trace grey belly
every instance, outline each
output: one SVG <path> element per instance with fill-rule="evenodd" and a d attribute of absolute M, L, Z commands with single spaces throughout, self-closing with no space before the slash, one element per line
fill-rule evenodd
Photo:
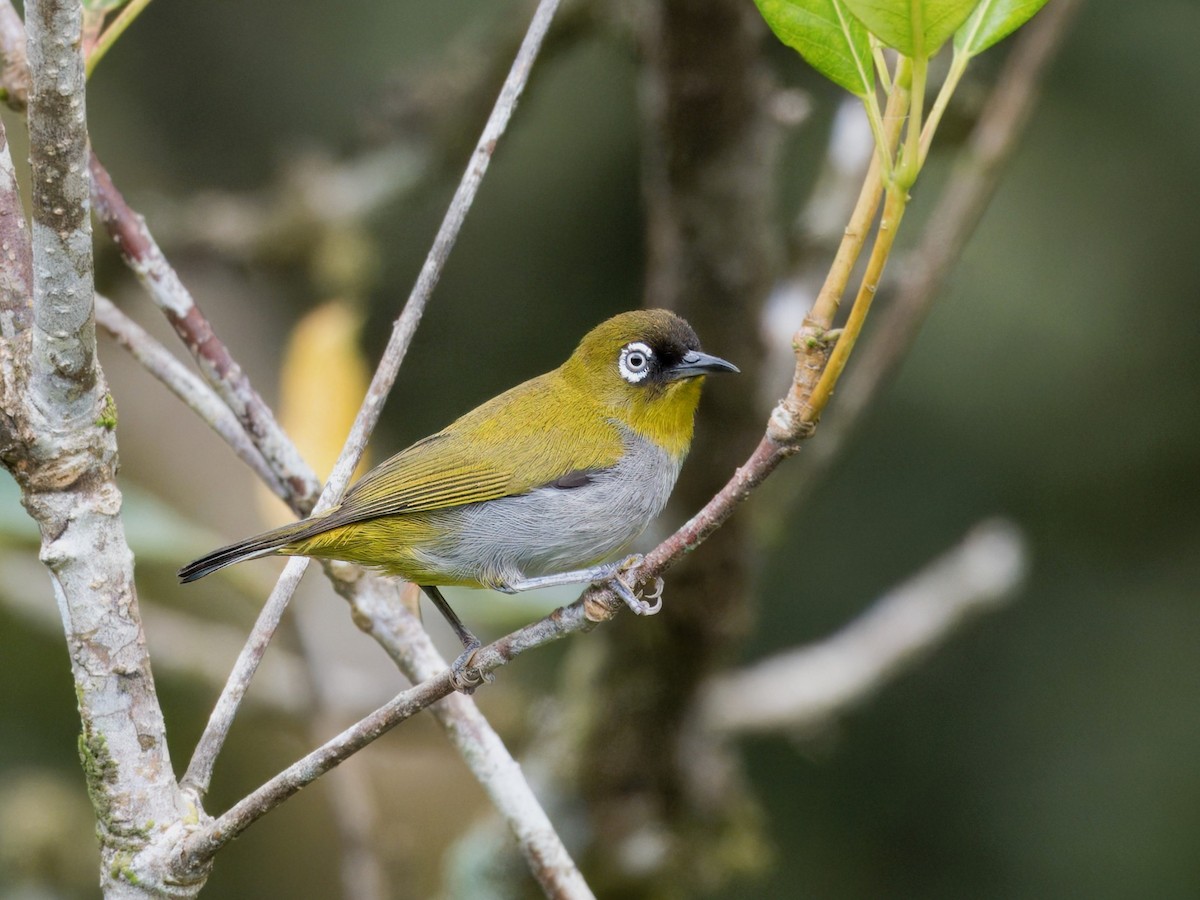
<path fill-rule="evenodd" d="M 528 578 L 557 574 L 583 568 L 612 557 L 636 539 L 665 505 L 676 480 L 682 460 L 672 460 L 664 451 L 632 433 L 626 455 L 614 469 L 596 474 L 588 484 L 572 488 L 544 487 L 522 494 L 456 509 L 452 530 L 447 519 L 447 541 L 433 552 L 422 552 L 423 561 L 432 568 L 497 586 Z"/>

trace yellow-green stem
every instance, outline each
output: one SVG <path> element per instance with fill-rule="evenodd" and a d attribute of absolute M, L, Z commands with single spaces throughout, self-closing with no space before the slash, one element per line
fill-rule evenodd
<path fill-rule="evenodd" d="M 896 167 L 896 185 L 900 190 L 907 191 L 913 186 L 921 168 L 920 140 L 923 123 L 924 104 L 928 59 L 923 56 L 917 56 L 912 61 L 911 100 L 909 110 L 909 118 L 905 133 L 904 147 L 900 161 Z"/>
<path fill-rule="evenodd" d="M 893 83 L 895 88 L 889 96 L 883 119 L 883 143 L 868 169 L 865 181 L 827 276 L 808 316 L 809 322 L 824 330 L 831 328 L 852 273 L 853 268 L 865 243 L 883 193 L 884 180 L 881 176 L 879 161 L 881 154 L 891 156 L 897 144 L 907 108 L 909 83 L 907 61 L 901 57 Z"/>
<path fill-rule="evenodd" d="M 970 58 L 967 54 L 955 49 L 950 68 L 931 109 L 927 120 L 921 133 L 919 162 L 922 167 L 927 156 L 932 140 L 947 106 L 965 71 Z"/>
<path fill-rule="evenodd" d="M 815 424 L 832 395 L 838 380 L 854 347 L 876 293 L 900 223 L 907 206 L 908 197 L 906 191 L 895 189 L 888 192 L 878 232 L 861 285 L 846 323 L 818 381 L 802 410 L 802 420 L 806 423 Z"/>
<path fill-rule="evenodd" d="M 86 76 L 89 78 L 100 61 L 115 42 L 152 0 L 131 0 L 101 35 L 85 64 Z"/>
<path fill-rule="evenodd" d="M 890 95 L 892 88 L 892 81 L 887 66 L 883 45 L 875 35 L 871 34 L 869 38 L 877 76 L 885 95 Z"/>

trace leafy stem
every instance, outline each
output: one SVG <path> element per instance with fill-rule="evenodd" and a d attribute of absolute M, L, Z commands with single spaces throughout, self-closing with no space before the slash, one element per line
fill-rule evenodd
<path fill-rule="evenodd" d="M 919 166 L 923 166 L 933 138 L 951 98 L 965 71 L 971 56 L 955 47 L 950 67 L 921 132 L 920 143 Z"/>
<path fill-rule="evenodd" d="M 149 4 L 152 0 L 131 0 L 128 4 L 102 33 L 85 63 L 86 78 L 90 78 L 100 61 L 123 33 Z"/>
<path fill-rule="evenodd" d="M 804 407 L 802 419 L 805 423 L 815 424 L 832 396 L 834 389 L 860 334 L 878 287 L 908 202 L 907 191 L 892 188 L 887 191 L 885 203 L 876 238 L 863 278 L 848 318 L 823 370 Z"/>

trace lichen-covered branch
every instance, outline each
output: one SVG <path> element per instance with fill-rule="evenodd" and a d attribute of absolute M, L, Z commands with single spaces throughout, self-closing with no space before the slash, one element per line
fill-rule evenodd
<path fill-rule="evenodd" d="M 3 122 L 0 122 L 0 339 L 13 340 L 19 334 L 27 330 L 32 321 L 32 255 L 31 241 Z"/>
<path fill-rule="evenodd" d="M 16 380 L 3 397 L 6 416 L 16 427 L 3 459 L 21 487 L 24 506 L 39 525 L 42 537 L 41 558 L 48 569 L 66 636 L 82 726 L 79 747 L 101 841 L 101 878 L 108 897 L 150 895 L 139 883 L 137 855 L 153 834 L 187 814 L 175 784 L 137 606 L 132 561 L 120 519 L 121 499 L 116 483 L 115 407 L 95 357 L 90 208 L 80 6 L 71 0 L 31 0 L 27 5 L 30 84 L 28 109 L 33 192 L 32 266 L 33 316 L 29 327 L 3 336 Z"/>

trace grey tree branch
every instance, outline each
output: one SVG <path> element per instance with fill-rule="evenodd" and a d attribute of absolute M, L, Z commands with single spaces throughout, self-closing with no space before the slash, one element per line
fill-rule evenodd
<path fill-rule="evenodd" d="M 186 875 L 191 867 L 202 865 L 223 846 L 280 803 L 403 721 L 455 693 L 454 681 L 449 667 L 442 667 L 439 672 L 399 694 L 391 701 L 306 756 L 241 800 L 225 813 L 193 831 L 187 839 L 180 872 Z M 612 616 L 625 604 L 606 588 L 595 586 L 573 603 L 482 648 L 474 654 L 474 667 L 481 673 L 491 673 L 526 652 L 573 633 L 590 630 L 596 622 L 588 616 L 593 603 L 602 602 Z M 557 893 L 553 896 L 590 896 L 586 894 Z"/>
<path fill-rule="evenodd" d="M 334 505 L 348 483 L 369 439 L 426 306 L 480 185 L 498 141 L 507 126 L 559 1 L 542 0 L 474 151 L 408 299 L 393 328 L 392 334 L 342 451 L 313 511 L 318 513 Z M 263 609 L 199 742 L 182 783 L 185 788 L 203 796 L 211 780 L 212 767 L 230 727 L 237 708 L 270 639 L 310 560 L 299 557 L 290 559 Z"/>
<path fill-rule="evenodd" d="M 288 489 L 268 465 L 236 417 L 211 388 L 143 328 L 127 316 L 107 298 L 97 295 L 95 308 L 96 324 L 107 333 L 153 376 L 181 400 L 220 436 L 249 467 L 279 496 L 286 499 L 290 497 Z"/>
<path fill-rule="evenodd" d="M 31 325 L 19 331 L 20 315 L 5 323 L 5 354 L 15 378 L 5 383 L 4 411 L 16 430 L 5 443 L 4 461 L 20 485 L 26 509 L 39 525 L 42 537 L 41 558 L 49 570 L 67 640 L 82 726 L 80 754 L 96 814 L 101 846 L 101 881 L 109 897 L 148 897 L 132 873 L 135 855 L 150 837 L 182 819 L 188 811 L 175 784 L 134 591 L 132 561 L 120 519 L 121 499 L 116 483 L 115 409 L 95 357 L 95 345 L 84 72 L 80 49 L 81 7 L 72 0 L 32 0 L 28 3 L 29 121 L 33 193 L 32 268 L 33 312 Z M 1 208 L 14 211 L 10 184 Z M 19 239 L 8 222 L 5 237 Z"/>
<path fill-rule="evenodd" d="M 551 896 L 589 896 L 580 876 L 516 765 L 493 730 L 467 697 L 439 709 L 439 716 L 457 744 L 471 751 L 464 754 L 470 770 L 501 805 L 524 854 L 538 865 L 534 873 Z M 9 0 L 0 0 L 0 52 L 5 58 L 5 72 L 24 70 L 24 32 Z M 338 591 L 353 599 L 358 581 L 372 585 L 377 593 L 394 593 L 394 589 L 358 571 L 347 577 L 346 567 L 326 566 Z M 314 497 L 320 485 L 310 473 L 284 470 L 279 473 L 294 495 L 288 499 L 299 513 L 308 511 L 302 500 L 306 492 Z M 524 78 L 536 49 L 530 46 L 533 37 L 543 33 L 554 12 L 555 3 L 541 2 L 518 59 Z M 113 208 L 122 211 L 122 229 L 130 229 L 135 238 L 145 237 L 148 247 L 156 247 L 143 222 L 122 203 Z M 25 97 L 19 80 L 4 79 L 10 105 L 20 110 Z M 438 656 L 427 636 L 419 628 L 411 639 L 419 643 L 415 651 L 430 659 Z M 485 145 L 485 153 L 469 169 L 467 178 L 477 183 L 493 145 Z M 157 847 L 160 862 L 173 859 L 172 842 L 164 839 Z M 386 627 L 371 624 L 370 629 L 383 642 L 388 640 Z M 501 98 L 510 113 L 515 98 L 507 88 Z M 202 873 L 194 867 L 183 881 L 196 884 Z M 178 282 L 177 277 L 163 277 L 158 287 Z M 153 254 L 160 269 L 168 266 L 160 254 Z M 208 328 L 208 340 L 219 348 L 219 342 Z M 432 286 L 427 269 L 422 273 L 427 286 Z M 193 306 L 196 317 L 206 328 L 207 324 Z M 521 815 L 530 815 L 530 822 L 522 821 Z M 443 250 L 448 252 L 449 244 L 443 240 Z M 162 299 L 171 300 L 170 291 Z M 455 201 L 462 200 L 462 189 Z M 489 130 L 497 123 L 490 121 Z"/>
<path fill-rule="evenodd" d="M 32 323 L 32 255 L 31 241 L 4 126 L 0 121 L 0 255 L 0 339 L 12 341 Z"/>
<path fill-rule="evenodd" d="M 707 687 L 700 705 L 700 728 L 726 734 L 805 729 L 820 725 L 867 698 L 950 637 L 963 624 L 979 614 L 1007 604 L 1023 580 L 1028 567 L 1027 551 L 1017 529 L 1005 521 L 987 521 L 976 526 L 959 544 L 879 600 L 860 617 L 817 645 L 798 648 L 718 677 Z"/>
<path fill-rule="evenodd" d="M 278 477 L 268 484 L 282 480 L 288 485 L 291 502 L 305 513 L 312 508 L 319 483 L 312 471 L 279 425 L 270 409 L 250 383 L 247 377 L 224 343 L 216 336 L 208 320 L 160 249 L 143 218 L 128 206 L 96 154 L 92 152 L 88 159 L 92 193 L 98 216 L 127 264 L 140 280 L 192 354 L 205 378 L 242 424 L 243 428 Z"/>
<path fill-rule="evenodd" d="M 549 897 L 586 898 L 593 894 L 568 854 L 543 808 L 537 801 L 518 765 L 470 697 L 454 692 L 432 706 L 430 710 L 472 770 L 487 768 L 493 777 L 479 779 L 493 805 L 516 838 L 518 846 L 535 878 Z M 412 596 L 412 603 L 397 602 L 393 585 L 376 579 L 348 597 L 359 620 L 371 622 L 374 636 L 415 684 L 440 676 L 447 666 L 409 606 L 415 606 L 418 588 L 412 585 L 405 586 Z"/>

